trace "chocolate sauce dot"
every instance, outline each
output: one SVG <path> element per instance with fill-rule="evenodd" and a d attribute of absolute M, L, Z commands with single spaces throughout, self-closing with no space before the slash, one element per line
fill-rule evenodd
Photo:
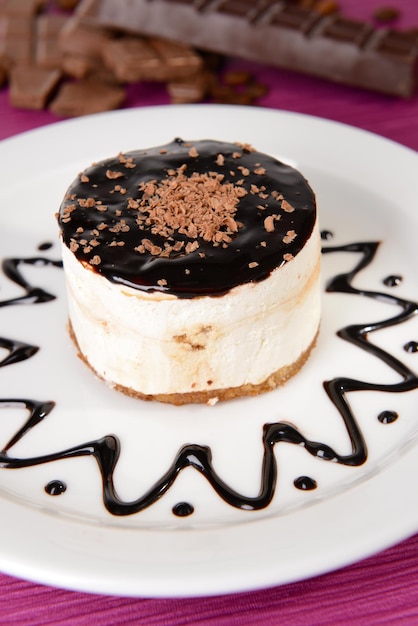
<path fill-rule="evenodd" d="M 331 231 L 326 230 L 322 230 L 320 234 L 321 235 L 321 239 L 326 241 L 332 239 L 334 235 Z"/>
<path fill-rule="evenodd" d="M 305 491 L 313 490 L 317 488 L 317 482 L 313 479 L 307 476 L 300 476 L 294 480 L 294 485 L 297 489 L 302 490 L 307 490 Z"/>
<path fill-rule="evenodd" d="M 386 410 L 381 412 L 378 416 L 378 420 L 383 424 L 388 424 L 392 423 L 398 419 L 399 415 L 394 411 Z"/>
<path fill-rule="evenodd" d="M 59 480 L 52 480 L 45 486 L 45 490 L 49 495 L 54 496 L 60 495 L 65 492 L 67 487 L 65 483 Z"/>
<path fill-rule="evenodd" d="M 388 275 L 383 281 L 383 282 L 386 286 L 393 287 L 397 286 L 402 283 L 403 278 L 399 275 Z"/>
<path fill-rule="evenodd" d="M 54 245 L 50 242 L 45 242 L 38 245 L 38 249 L 39 251 L 43 251 L 51 249 L 53 246 Z"/>
<path fill-rule="evenodd" d="M 173 514 L 179 517 L 186 517 L 190 515 L 194 512 L 194 507 L 190 504 L 186 502 L 181 502 L 173 506 L 172 510 Z"/>
<path fill-rule="evenodd" d="M 418 351 L 418 342 L 416 341 L 410 341 L 404 345 L 404 350 L 408 353 L 417 353 Z"/>

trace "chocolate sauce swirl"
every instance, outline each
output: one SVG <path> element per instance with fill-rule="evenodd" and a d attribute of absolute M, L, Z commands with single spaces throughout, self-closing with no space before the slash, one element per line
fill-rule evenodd
<path fill-rule="evenodd" d="M 62 267 L 62 261 L 54 260 L 37 256 L 39 257 L 21 258 L 8 258 L 3 260 L 2 265 L 2 269 L 7 278 L 19 286 L 22 287 L 25 293 L 21 296 L 8 300 L 0 301 L 0 307 L 16 304 L 30 304 L 45 303 L 55 299 L 54 295 L 49 293 L 43 289 L 32 285 L 27 281 L 22 270 L 25 265 L 43 267 L 50 266 L 60 268 Z"/>
<path fill-rule="evenodd" d="M 311 234 L 316 220 L 316 205 L 314 193 L 304 178 L 297 170 L 269 156 L 242 145 L 207 140 L 190 143 L 179 139 L 167 145 L 146 150 L 130 152 L 89 167 L 71 184 L 60 208 L 58 219 L 65 245 L 73 251 L 79 261 L 90 264 L 94 270 L 111 281 L 147 291 L 165 291 L 184 298 L 206 295 L 221 295 L 240 284 L 263 280 L 275 269 L 298 254 Z M 237 203 L 235 219 L 240 226 L 228 245 L 214 243 L 201 237 L 191 238 L 179 231 L 170 236 L 184 248 L 167 257 L 136 250 L 144 237 L 156 248 L 164 249 L 167 239 L 155 231 L 154 225 L 138 224 L 140 209 L 136 208 L 144 197 L 143 185 L 153 180 L 157 186 L 185 165 L 184 174 L 221 175 L 224 182 L 247 192 Z M 198 242 L 198 248 L 185 255 L 185 245 Z M 266 230 L 265 221 L 268 217 L 275 228 Z"/>
<path fill-rule="evenodd" d="M 381 392 L 404 393 L 418 388 L 418 376 L 397 358 L 371 342 L 369 336 L 375 331 L 405 322 L 418 312 L 418 303 L 380 292 L 357 289 L 351 284 L 358 273 L 372 262 L 379 245 L 376 241 L 325 248 L 324 253 L 352 252 L 361 254 L 360 260 L 351 271 L 336 276 L 328 283 L 327 291 L 344 293 L 375 299 L 392 305 L 401 311 L 384 320 L 348 326 L 337 331 L 339 336 L 382 361 L 398 374 L 401 380 L 392 384 L 382 384 L 341 377 L 323 383 L 329 398 L 339 411 L 351 443 L 351 451 L 343 455 L 325 442 L 310 440 L 296 426 L 284 421 L 265 424 L 262 431 L 263 456 L 259 495 L 250 497 L 231 488 L 216 471 L 212 463 L 211 449 L 205 445 L 188 444 L 181 447 L 168 469 L 146 492 L 133 501 L 123 501 L 116 492 L 113 477 L 121 451 L 119 438 L 113 434 L 46 455 L 23 458 L 15 457 L 10 453 L 15 444 L 52 413 L 55 405 L 53 401 L 41 401 L 18 398 L 0 399 L 0 408 L 26 408 L 29 417 L 6 444 L 0 454 L 0 469 L 16 469 L 51 463 L 64 459 L 75 459 L 81 457 L 90 457 L 95 460 L 102 479 L 102 491 L 104 507 L 113 515 L 124 516 L 139 513 L 153 504 L 167 493 L 181 472 L 186 468 L 191 468 L 200 473 L 223 500 L 233 507 L 247 511 L 261 510 L 269 505 L 275 494 L 278 472 L 275 450 L 276 446 L 284 443 L 303 447 L 306 452 L 318 459 L 354 467 L 364 464 L 367 459 L 367 443 L 347 399 L 347 393 L 365 390 Z M 7 271 L 7 276 L 23 287 L 27 296 L 37 290 L 26 282 L 18 268 L 22 265 L 32 263 L 33 259 L 9 259 L 2 265 Z M 10 350 L 7 365 L 32 357 L 34 347 L 3 339 L 6 348 Z M 45 302 L 55 297 L 49 294 L 46 299 L 23 296 L 17 299 L 0 302 L 0 306 Z M 178 517 L 187 517 L 193 513 L 193 505 L 186 501 L 173 506 L 172 513 Z M 296 488 L 308 491 L 316 487 L 315 478 L 300 476 L 294 483 Z M 396 411 L 387 409 L 377 417 L 384 424 L 389 424 L 400 418 Z M 52 495 L 64 493 L 66 486 L 55 479 L 48 483 L 46 491 Z M 42 266 L 57 265 L 54 261 L 43 259 Z M 16 357 L 10 358 L 14 350 Z"/>

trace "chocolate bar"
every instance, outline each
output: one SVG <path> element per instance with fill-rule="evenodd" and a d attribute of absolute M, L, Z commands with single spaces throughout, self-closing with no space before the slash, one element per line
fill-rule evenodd
<path fill-rule="evenodd" d="M 345 84 L 398 96 L 409 97 L 415 92 L 418 64 L 418 38 L 416 32 L 403 32 L 390 29 L 377 29 L 363 22 L 349 19 L 335 13 L 325 15 L 314 9 L 278 0 L 134 0 L 82 0 L 78 9 L 89 20 L 101 26 L 149 36 L 155 36 L 188 44 L 200 49 L 261 62 Z"/>

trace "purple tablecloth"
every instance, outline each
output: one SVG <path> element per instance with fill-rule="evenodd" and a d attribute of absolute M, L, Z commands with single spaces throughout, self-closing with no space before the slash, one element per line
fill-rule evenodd
<path fill-rule="evenodd" d="M 49 588 L 0 574 L 0 624 L 64 624 L 160 624 L 169 625 L 192 624 L 284 624 L 288 626 L 322 624 L 418 624 L 418 535 L 374 557 L 336 572 L 305 581 L 267 590 L 202 599 L 136 599 L 100 596 Z M 380 134 L 413 149 L 418 150 L 418 94 L 410 100 L 401 100 L 342 86 L 276 69 L 233 60 L 231 66 L 248 68 L 270 89 L 259 106 L 301 112 L 339 121 Z M 50 112 L 15 111 L 9 106 L 7 88 L 0 91 L 0 139 L 58 121 Z M 129 88 L 127 107 L 164 104 L 168 101 L 164 85 L 140 84 Z M 346 16 L 370 20 L 374 10 L 384 4 L 381 0 L 341 0 L 340 5 Z M 418 27 L 418 0 L 394 0 L 391 4 L 402 11 L 397 27 Z"/>

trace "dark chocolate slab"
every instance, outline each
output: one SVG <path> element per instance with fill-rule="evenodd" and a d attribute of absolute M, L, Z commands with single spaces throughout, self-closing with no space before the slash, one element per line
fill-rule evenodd
<path fill-rule="evenodd" d="M 322 15 L 317 11 L 280 1 L 260 0 L 238 2 L 234 0 L 131 0 L 84 0 L 79 9 L 98 25 L 149 36 L 157 36 L 188 44 L 201 49 L 262 62 L 346 84 L 402 97 L 409 97 L 415 92 L 418 63 L 418 36 L 407 32 L 379 30 L 365 23 L 344 18 L 338 15 Z"/>

